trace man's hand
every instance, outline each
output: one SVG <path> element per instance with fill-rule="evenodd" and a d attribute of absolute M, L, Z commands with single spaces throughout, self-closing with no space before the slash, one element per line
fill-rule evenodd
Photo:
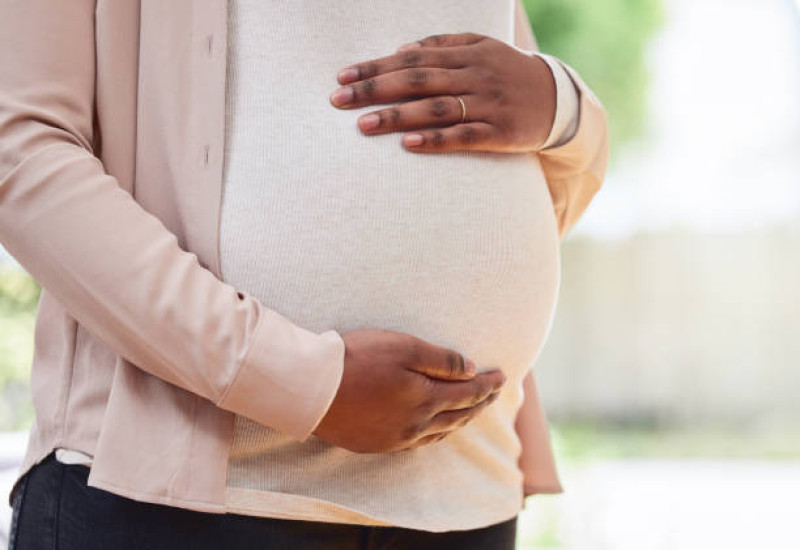
<path fill-rule="evenodd" d="M 550 69 L 540 57 L 527 55 L 497 39 L 473 33 L 435 35 L 401 46 L 395 54 L 344 68 L 338 75 L 338 82 L 343 85 L 331 95 L 330 101 L 335 107 L 346 109 L 401 102 L 401 104 L 362 115 L 358 120 L 359 129 L 366 135 L 411 131 L 403 136 L 402 143 L 410 151 L 435 153 L 456 150 L 478 150 L 500 152 L 530 152 L 539 150 L 546 140 L 554 121 L 556 106 L 556 86 Z M 461 122 L 465 110 L 466 120 Z"/>
<path fill-rule="evenodd" d="M 333 444 L 358 453 L 380 453 L 413 448 L 439 440 L 470 421 L 496 399 L 506 379 L 499 369 L 480 373 L 468 372 L 467 361 L 457 352 L 437 346 L 407 334 L 388 330 L 361 330 L 341 334 L 345 344 L 345 360 L 343 376 L 336 397 L 313 434 Z"/>

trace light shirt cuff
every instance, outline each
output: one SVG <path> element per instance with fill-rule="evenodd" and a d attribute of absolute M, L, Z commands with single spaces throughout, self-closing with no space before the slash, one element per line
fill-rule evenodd
<path fill-rule="evenodd" d="M 63 448 L 57 448 L 55 452 L 55 457 L 57 461 L 66 464 L 78 464 L 91 467 L 93 458 L 88 455 L 80 451 Z"/>
<path fill-rule="evenodd" d="M 553 75 L 556 87 L 556 111 L 551 131 L 541 149 L 555 147 L 563 144 L 570 140 L 576 134 L 580 116 L 578 88 L 561 64 L 555 57 L 536 51 L 528 50 L 512 45 L 516 49 L 522 53 L 539 57 L 547 64 Z"/>
<path fill-rule="evenodd" d="M 551 70 L 556 84 L 556 111 L 553 125 L 550 134 L 541 149 L 556 147 L 569 141 L 576 133 L 579 121 L 579 98 L 577 89 L 571 78 L 558 60 L 551 56 L 537 52 L 530 52 L 545 61 Z"/>

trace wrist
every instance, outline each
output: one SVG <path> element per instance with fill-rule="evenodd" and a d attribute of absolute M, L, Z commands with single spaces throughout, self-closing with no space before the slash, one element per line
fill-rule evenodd
<path fill-rule="evenodd" d="M 551 56 L 537 52 L 530 52 L 533 56 L 539 59 L 547 65 L 555 88 L 556 107 L 548 135 L 541 147 L 542 150 L 564 144 L 574 136 L 577 129 L 579 110 L 579 99 L 578 92 L 571 78 L 558 60 Z"/>

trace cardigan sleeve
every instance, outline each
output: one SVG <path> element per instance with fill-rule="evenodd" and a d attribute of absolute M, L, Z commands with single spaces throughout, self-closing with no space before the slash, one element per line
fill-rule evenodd
<path fill-rule="evenodd" d="M 0 19 L 0 243 L 82 325 L 115 352 L 148 373 L 201 396 L 224 408 L 286 433 L 301 441 L 311 434 L 334 398 L 343 372 L 345 344 L 333 329 L 318 335 L 297 325 L 221 280 L 199 263 L 196 255 L 179 247 L 177 238 L 160 219 L 144 210 L 107 170 L 93 151 L 100 138 L 95 126 L 95 0 L 5 0 Z"/>
<path fill-rule="evenodd" d="M 519 468 L 523 475 L 523 489 L 525 497 L 532 494 L 553 494 L 562 493 L 563 489 L 557 471 L 545 412 L 541 404 L 533 371 L 527 373 L 522 382 L 523 392 L 523 403 L 516 417 L 515 430 L 519 438 L 522 449 L 518 462 Z"/>

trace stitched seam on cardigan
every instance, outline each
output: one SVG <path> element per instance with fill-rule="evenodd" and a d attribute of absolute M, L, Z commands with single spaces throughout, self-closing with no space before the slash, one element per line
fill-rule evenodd
<path fill-rule="evenodd" d="M 77 320 L 70 316 L 74 325 L 74 330 L 72 336 L 72 356 L 69 365 L 69 372 L 65 375 L 60 388 L 59 405 L 57 409 L 56 416 L 54 423 L 61 421 L 57 432 L 58 434 L 54 442 L 57 447 L 64 443 L 67 423 L 67 411 L 69 399 L 71 393 L 74 375 L 74 371 L 79 342 L 78 337 L 78 332 L 80 325 Z"/>

